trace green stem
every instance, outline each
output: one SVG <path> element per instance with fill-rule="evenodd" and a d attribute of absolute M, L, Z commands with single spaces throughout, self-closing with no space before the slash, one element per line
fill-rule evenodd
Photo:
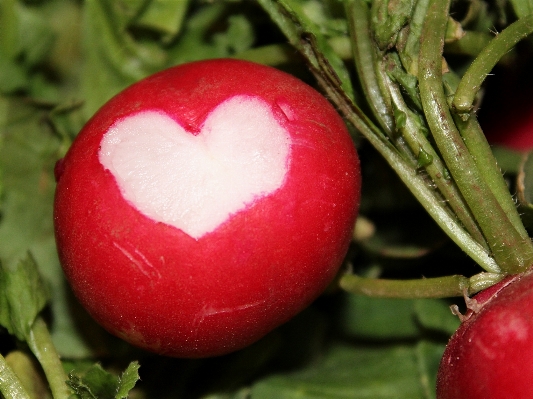
<path fill-rule="evenodd" d="M 343 276 L 340 281 L 340 287 L 349 292 L 355 294 L 360 294 L 374 297 L 393 298 L 440 298 L 458 296 L 462 296 L 465 289 L 468 290 L 469 284 L 468 278 L 458 275 L 433 278 L 406 280 L 392 280 L 361 277 L 354 274 Z"/>
<path fill-rule="evenodd" d="M 17 376 L 8 365 L 4 357 L 0 354 L 0 391 L 4 399 L 31 399 L 29 395 L 23 386 L 20 380 Z"/>
<path fill-rule="evenodd" d="M 419 202 L 447 235 L 477 263 L 488 272 L 499 273 L 500 269 L 486 249 L 473 239 L 463 228 L 455 216 L 451 214 L 440 197 L 436 196 L 434 190 L 428 186 L 426 181 L 418 174 L 411 164 L 402 157 L 386 138 L 364 115 L 360 109 L 346 96 L 338 86 L 324 80 L 324 75 L 311 67 L 319 83 L 333 103 L 337 105 L 347 120 L 362 133 L 391 166 Z"/>
<path fill-rule="evenodd" d="M 473 31 L 465 31 L 464 36 L 457 40 L 450 43 L 446 43 L 444 49 L 447 54 L 455 54 L 466 55 L 474 57 L 481 53 L 482 50 L 489 44 L 493 37 L 489 33 Z"/>
<path fill-rule="evenodd" d="M 508 188 L 490 146 L 487 141 L 479 124 L 476 116 L 472 115 L 467 121 L 463 121 L 459 116 L 454 118 L 461 135 L 479 170 L 485 180 L 502 208 L 518 233 L 527 242 L 523 245 L 531 246 L 529 236 L 524 226 Z"/>
<path fill-rule="evenodd" d="M 470 278 L 459 275 L 441 277 L 406 280 L 393 280 L 361 277 L 354 274 L 345 275 L 341 278 L 339 283 L 341 288 L 351 293 L 365 295 L 374 297 L 391 298 L 443 298 L 457 296 L 463 296 L 466 292 L 469 296 L 502 280 L 502 274 L 482 273 Z"/>
<path fill-rule="evenodd" d="M 376 71 L 377 58 L 376 49 L 376 45 L 371 41 L 370 34 L 369 18 L 370 12 L 366 4 L 361 0 L 352 0 L 347 2 L 345 6 L 352 38 L 352 46 L 354 59 L 357 71 L 365 96 L 372 111 L 381 126 L 391 138 L 395 129 L 390 101 L 386 101 L 381 90 Z"/>
<path fill-rule="evenodd" d="M 490 189 L 481 175 L 452 118 L 444 92 L 442 77 L 442 53 L 449 6 L 449 1 L 437 0 L 431 1 L 423 30 L 423 40 L 421 41 L 419 63 L 419 87 L 425 115 L 434 139 L 449 170 L 485 236 L 491 250 L 492 255 L 501 269 L 507 273 L 518 273 L 527 269 L 533 261 L 533 247 L 521 249 L 524 240 L 511 223 Z"/>
<path fill-rule="evenodd" d="M 405 123 L 401 131 L 403 136 L 413 152 L 416 156 L 420 157 L 420 154 L 424 154 L 429 160 L 422 165 L 457 217 L 476 241 L 488 249 L 488 245 L 485 239 L 455 183 L 452 179 L 446 178 L 447 172 L 445 166 L 429 141 L 421 131 L 420 124 L 416 122 L 414 114 L 409 109 L 404 101 L 399 88 L 396 84 L 389 82 L 389 88 L 391 91 L 391 97 L 396 108 L 405 115 Z"/>
<path fill-rule="evenodd" d="M 453 102 L 453 107 L 460 113 L 467 113 L 471 111 L 474 99 L 482 84 L 486 77 L 494 67 L 499 60 L 521 40 L 533 32 L 533 14 L 521 18 L 507 27 L 492 40 L 488 44 L 474 60 L 462 78 L 455 94 Z"/>
<path fill-rule="evenodd" d="M 429 186 L 427 182 L 416 170 L 416 163 L 414 165 L 394 148 L 388 137 L 379 129 L 369 119 L 342 88 L 342 83 L 315 44 L 311 33 L 302 31 L 302 23 L 285 2 L 258 0 L 260 4 L 287 36 L 292 44 L 297 48 L 307 61 L 310 69 L 327 96 L 339 109 L 349 123 L 359 130 L 384 158 L 398 175 L 419 202 L 448 236 L 476 262 L 487 271 L 496 273 L 500 272 L 499 267 L 486 249 L 472 238 L 442 200 L 441 196 L 436 194 L 434 189 Z"/>
<path fill-rule="evenodd" d="M 71 393 L 69 388 L 66 383 L 68 378 L 64 370 L 58 354 L 53 343 L 46 324 L 40 315 L 36 319 L 33 325 L 29 336 L 27 342 L 29 346 L 41 365 L 46 376 L 54 399 L 68 399 Z"/>

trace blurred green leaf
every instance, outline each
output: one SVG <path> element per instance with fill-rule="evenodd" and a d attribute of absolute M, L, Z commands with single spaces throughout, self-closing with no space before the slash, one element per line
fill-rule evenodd
<path fill-rule="evenodd" d="M 420 330 L 417 324 L 414 311 L 414 301 L 405 299 L 370 298 L 365 296 L 353 295 L 345 295 L 345 301 L 339 311 L 339 316 L 338 320 L 342 334 L 350 337 L 374 340 L 403 339 L 414 338 L 420 336 Z"/>
<path fill-rule="evenodd" d="M 425 341 L 423 340 L 418 343 L 415 350 L 420 380 L 420 385 L 424 394 L 423 397 L 429 399 L 433 399 L 437 396 L 435 391 L 437 374 L 440 363 L 445 347 L 443 343 L 436 343 L 429 341 Z"/>
<path fill-rule="evenodd" d="M 233 54 L 245 51 L 251 47 L 254 41 L 253 28 L 248 20 L 242 15 L 235 15 L 228 18 L 228 29 L 223 33 L 219 33 L 214 36 L 214 42 L 221 51 Z"/>
<path fill-rule="evenodd" d="M 0 93 L 10 93 L 27 88 L 29 81 L 23 69 L 15 63 L 8 58 L 5 54 L 0 51 Z"/>
<path fill-rule="evenodd" d="M 408 346 L 404 345 L 367 347 L 361 346 L 333 345 L 320 361 L 304 369 L 293 372 L 268 377 L 252 386 L 250 398 L 255 399 L 266 399 L 277 398 L 282 399 L 297 398 L 302 399 L 313 398 L 330 399 L 345 398 L 356 399 L 361 398 L 384 399 L 418 399 L 427 398 L 424 386 L 420 377 L 433 378 L 426 375 L 427 371 L 420 367 L 416 346 Z"/>
<path fill-rule="evenodd" d="M 0 5 L 0 90 L 4 92 L 10 92 L 24 87 L 26 82 L 25 75 L 33 68 L 45 60 L 54 42 L 54 34 L 46 17 L 39 9 L 27 7 L 21 2 L 13 0 L 5 0 Z"/>
<path fill-rule="evenodd" d="M 102 344 L 90 349 L 83 334 L 90 331 L 93 337 L 101 340 L 104 335 L 93 327 L 96 323 L 84 319 L 85 329 L 77 329 L 74 315 L 79 319 L 84 313 L 78 309 L 72 313 L 75 306 L 71 304 L 73 298 L 69 295 L 57 255 L 53 225 L 53 200 L 55 187 L 53 168 L 64 143 L 60 137 L 54 133 L 47 122 L 47 111 L 34 107 L 19 99 L 0 97 L 0 194 L 0 258 L 4 261 L 5 267 L 15 267 L 18 261 L 26 256 L 28 250 L 33 255 L 46 282 L 51 287 L 53 320 L 52 333 L 58 349 L 62 354 L 76 357 L 86 356 L 94 350 L 101 351 Z"/>
<path fill-rule="evenodd" d="M 347 294 L 338 310 L 337 321 L 342 334 L 349 337 L 374 341 L 395 340 L 401 340 L 419 338 L 434 333 L 440 334 L 444 336 L 453 334 L 459 325 L 459 319 L 451 313 L 449 305 L 446 301 L 437 299 L 401 299 L 373 298 L 365 296 Z"/>
<path fill-rule="evenodd" d="M 414 309 L 418 323 L 426 329 L 442 333 L 443 335 L 447 335 L 451 336 L 456 331 L 460 324 L 460 320 L 457 316 L 453 315 L 450 309 L 450 304 L 442 300 L 431 300 L 421 299 L 419 300 L 415 300 L 414 305 Z"/>
<path fill-rule="evenodd" d="M 0 324 L 7 329 L 10 334 L 14 335 L 21 341 L 26 341 L 29 336 L 32 326 L 37 316 L 43 309 L 47 303 L 49 298 L 47 288 L 42 280 L 34 259 L 29 253 L 25 258 L 19 261 L 16 267 L 7 267 L 0 263 Z"/>
<path fill-rule="evenodd" d="M 497 161 L 500 167 L 505 174 L 514 175 L 518 174 L 522 162 L 524 157 L 524 153 L 516 151 L 500 146 L 493 146 L 492 150 Z"/>
<path fill-rule="evenodd" d="M 0 173 L 3 177 L 2 217 L 0 221 L 0 257 L 5 260 L 7 265 L 14 264 L 30 250 L 35 257 L 44 274 L 48 277 L 59 272 L 56 257 L 52 218 L 52 205 L 55 185 L 53 174 L 53 167 L 55 163 L 60 142 L 44 122 L 43 114 L 33 107 L 19 100 L 3 98 L 5 112 L 0 129 Z"/>
<path fill-rule="evenodd" d="M 19 52 L 26 67 L 33 67 L 45 59 L 53 44 L 54 40 L 54 35 L 49 23 L 43 14 L 36 10 L 24 7 L 19 3 L 20 7 L 17 7 L 19 14 Z"/>
<path fill-rule="evenodd" d="M 312 0 L 278 0 L 274 1 L 258 0 L 260 4 L 281 29 L 291 44 L 302 52 L 306 57 L 311 67 L 318 69 L 318 63 L 326 61 L 335 73 L 335 78 L 340 80 L 343 90 L 349 97 L 354 98 L 354 91 L 349 73 L 343 61 L 333 50 L 327 40 L 320 25 L 311 19 L 306 12 L 309 8 L 309 4 L 315 2 Z M 327 60 L 318 60 L 313 52 L 315 46 L 325 55 Z"/>
<path fill-rule="evenodd" d="M 224 2 L 215 2 L 207 7 L 203 7 L 194 11 L 186 21 L 179 39 L 168 51 L 170 63 L 172 65 L 203 59 L 229 57 L 249 49 L 255 41 L 255 35 L 252 24 L 247 17 L 242 14 L 228 14 L 228 4 Z"/>
<path fill-rule="evenodd" d="M 152 0 L 143 5 L 140 15 L 134 20 L 133 25 L 155 30 L 163 33 L 163 41 L 167 43 L 174 39 L 180 31 L 189 5 L 189 0 L 182 0 L 178 1 L 172 0 Z"/>
<path fill-rule="evenodd" d="M 8 59 L 13 60 L 16 56 L 19 50 L 19 16 L 17 10 L 18 3 L 17 0 L 3 0 L 0 4 L 0 53 Z"/>
<path fill-rule="evenodd" d="M 84 110 L 87 119 L 102 105 L 114 95 L 129 85 L 162 68 L 166 61 L 166 54 L 161 48 L 151 43 L 135 41 L 128 30 L 128 25 L 132 17 L 131 12 L 128 8 L 122 8 L 122 3 L 110 0 L 95 0 L 84 3 L 83 30 L 83 48 L 85 59 L 82 75 L 83 89 L 83 98 L 86 103 Z"/>

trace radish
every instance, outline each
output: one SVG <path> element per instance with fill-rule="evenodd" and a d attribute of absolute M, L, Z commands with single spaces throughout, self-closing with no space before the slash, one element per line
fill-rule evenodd
<path fill-rule="evenodd" d="M 162 71 L 131 86 L 106 103 L 83 128 L 63 160 L 56 166 L 57 185 L 54 210 L 56 240 L 61 264 L 77 298 L 88 311 L 107 330 L 134 345 L 163 355 L 193 358 L 221 355 L 246 347 L 297 314 L 319 296 L 336 275 L 347 250 L 358 209 L 360 194 L 360 171 L 356 150 L 342 120 L 324 97 L 297 78 L 273 68 L 243 61 L 221 59 L 188 63 Z"/>
<path fill-rule="evenodd" d="M 533 64 L 531 55 L 525 55 L 519 64 L 506 68 L 498 68 L 488 80 L 487 91 L 480 110 L 480 122 L 489 142 L 515 151 L 524 152 L 533 149 L 533 104 L 531 98 L 531 91 L 533 87 L 533 80 L 531 76 L 531 68 Z"/>
<path fill-rule="evenodd" d="M 509 277 L 475 296 L 469 305 L 470 308 L 464 317 L 462 323 L 447 345 L 440 366 L 437 379 L 437 399 L 487 399 L 528 398 L 533 397 L 533 386 L 530 381 L 533 374 L 533 300 L 533 274 L 530 272 L 526 274 Z"/>

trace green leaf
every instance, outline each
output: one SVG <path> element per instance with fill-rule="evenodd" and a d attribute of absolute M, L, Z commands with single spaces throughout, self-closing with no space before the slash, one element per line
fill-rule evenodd
<path fill-rule="evenodd" d="M 24 69 L 8 58 L 0 49 L 0 93 L 10 93 L 14 92 L 18 90 L 24 89 L 29 85 L 29 81 L 25 72 Z"/>
<path fill-rule="evenodd" d="M 39 12 L 38 8 L 27 7 L 21 2 L 5 0 L 0 5 L 0 92 L 11 92 L 25 87 L 27 83 L 26 76 L 31 69 L 46 59 L 54 42 L 54 35 L 45 15 Z"/>
<path fill-rule="evenodd" d="M 428 333 L 438 333 L 444 335 L 452 335 L 459 326 L 459 319 L 451 313 L 448 302 L 440 299 L 397 299 L 368 297 L 360 295 L 347 294 L 337 312 L 339 328 L 342 334 L 353 338 L 377 340 L 386 340 L 409 339 L 421 337 Z"/>
<path fill-rule="evenodd" d="M 9 333 L 16 336 L 19 340 L 24 341 L 28 339 L 32 326 L 37 316 L 46 305 L 49 298 L 47 289 L 40 275 L 34 259 L 29 253 L 26 258 L 19 261 L 18 265 L 14 269 L 0 264 L 0 324 L 7 329 Z"/>
<path fill-rule="evenodd" d="M 404 339 L 417 337 L 421 334 L 414 315 L 414 301 L 412 300 L 381 298 L 371 298 L 366 296 L 346 294 L 344 303 L 339 312 L 339 320 L 341 332 L 345 335 L 351 337 L 376 340 L 397 339 Z"/>
<path fill-rule="evenodd" d="M 39 13 L 37 9 L 28 8 L 20 6 L 16 8 L 19 12 L 19 51 L 22 53 L 24 65 L 29 68 L 35 66 L 46 58 L 54 42 L 54 36 L 49 23 L 46 19 L 44 13 Z"/>
<path fill-rule="evenodd" d="M 523 160 L 524 156 L 523 152 L 518 151 L 509 149 L 503 146 L 493 145 L 492 147 L 492 151 L 497 162 L 501 169 L 504 174 L 515 175 L 519 172 L 521 164 Z"/>
<path fill-rule="evenodd" d="M 115 394 L 118 383 L 118 378 L 105 370 L 99 364 L 95 364 L 82 376 L 71 373 L 67 382 L 70 387 L 81 399 L 114 399 Z"/>
<path fill-rule="evenodd" d="M 132 17 L 130 9 L 121 7 L 121 3 L 110 0 L 95 0 L 85 3 L 84 8 L 83 31 L 83 47 L 85 58 L 82 77 L 84 98 L 86 105 L 84 111 L 87 118 L 93 115 L 96 110 L 114 95 L 129 85 L 162 68 L 166 61 L 166 54 L 161 48 L 149 43 L 135 41 L 128 31 L 128 25 Z"/>
<path fill-rule="evenodd" d="M 17 0 L 3 0 L 0 4 L 0 54 L 3 54 L 7 58 L 13 60 L 16 56 L 19 50 L 18 40 L 19 38 L 19 16 L 17 10 L 18 3 Z M 4 60 L 3 56 L 0 60 Z"/>
<path fill-rule="evenodd" d="M 372 26 L 374 37 L 379 48 L 385 50 L 394 46 L 398 37 L 399 32 L 408 22 L 413 11 L 413 0 L 380 0 L 372 2 L 371 15 Z"/>
<path fill-rule="evenodd" d="M 52 134 L 43 120 L 43 114 L 23 101 L 4 98 L 5 117 L 0 117 L 0 143 L 0 173 L 3 183 L 3 195 L 0 199 L 3 213 L 0 222 L 0 257 L 9 265 L 16 264 L 20 258 L 26 256 L 26 252 L 30 250 L 41 268 L 44 275 L 48 277 L 58 272 L 58 267 L 53 228 L 52 207 L 55 184 L 53 174 L 53 169 L 60 143 L 59 139 Z"/>
<path fill-rule="evenodd" d="M 72 372 L 69 376 L 67 383 L 78 396 L 82 399 L 124 399 L 128 397 L 128 393 L 135 385 L 139 379 L 138 372 L 139 366 L 137 362 L 132 362 L 124 372 L 120 378 L 103 369 L 100 364 L 95 364 L 88 369 L 82 376 Z"/>
<path fill-rule="evenodd" d="M 118 385 L 117 392 L 114 399 L 127 399 L 129 393 L 134 387 L 139 379 L 138 371 L 140 367 L 139 362 L 131 362 L 128 367 L 122 374 L 119 380 Z"/>
<path fill-rule="evenodd" d="M 444 344 L 427 341 L 420 341 L 417 345 L 415 351 L 420 380 L 420 385 L 424 393 L 424 398 L 429 399 L 434 399 L 436 395 L 435 390 L 436 382 L 436 378 L 441 359 L 445 348 Z"/>
<path fill-rule="evenodd" d="M 319 53 L 324 55 L 329 67 L 334 71 L 335 75 L 334 79 L 339 80 L 343 90 L 346 95 L 353 99 L 354 93 L 349 73 L 341 58 L 336 54 L 327 40 L 327 36 L 323 35 L 323 29 L 306 14 L 306 7 L 313 1 L 309 0 L 278 0 L 274 1 L 262 0 L 257 0 L 260 4 L 280 28 L 293 46 L 303 53 L 310 65 L 310 66 L 319 70 L 319 63 L 325 60 L 317 59 L 316 55 Z M 312 43 L 305 43 L 310 40 Z"/>
<path fill-rule="evenodd" d="M 16 98 L 0 97 L 0 257 L 6 267 L 15 267 L 18 261 L 30 251 L 36 260 L 44 279 L 51 287 L 53 322 L 51 328 L 55 343 L 63 356 L 75 357 L 86 356 L 102 349 L 101 338 L 107 336 L 87 317 L 83 320 L 85 313 L 73 305 L 58 259 L 54 235 L 53 220 L 53 201 L 55 186 L 52 168 L 62 152 L 64 144 L 60 137 L 54 134 L 45 122 L 48 114 Z M 83 323 L 85 329 L 79 329 L 76 323 Z M 69 118 L 68 114 L 63 114 L 64 122 Z M 88 334 L 90 339 L 82 338 L 83 334 Z"/>
<path fill-rule="evenodd" d="M 158 31 L 162 33 L 164 42 L 168 43 L 176 37 L 180 31 L 189 5 L 189 0 L 174 1 L 172 0 L 152 0 L 142 8 L 140 15 L 134 20 L 134 25 Z"/>
<path fill-rule="evenodd" d="M 446 335 L 451 335 L 456 331 L 460 324 L 460 321 L 458 317 L 452 314 L 449 306 L 450 304 L 442 300 L 419 299 L 414 301 L 414 310 L 418 323 L 426 329 L 440 332 Z"/>
<path fill-rule="evenodd" d="M 420 357 L 416 346 L 349 346 L 338 344 L 332 347 L 319 362 L 313 364 L 306 368 L 294 372 L 271 376 L 253 385 L 250 397 L 254 399 L 269 399 L 273 398 L 282 399 L 318 399 L 357 399 L 361 398 L 384 399 L 426 399 L 426 386 L 421 377 L 429 381 L 433 380 L 433 376 L 428 375 L 429 369 L 421 367 L 419 363 Z"/>
<path fill-rule="evenodd" d="M 255 39 L 252 25 L 244 15 L 234 15 L 228 18 L 228 29 L 223 33 L 216 34 L 213 39 L 217 47 L 219 47 L 221 51 L 233 54 L 245 51 L 251 47 Z"/>
<path fill-rule="evenodd" d="M 252 24 L 247 17 L 241 14 L 230 14 L 226 2 L 215 2 L 197 9 L 189 15 L 177 42 L 168 50 L 169 63 L 173 65 L 203 59 L 230 57 L 250 48 L 255 40 L 255 35 Z M 220 29 L 221 25 L 224 29 Z"/>

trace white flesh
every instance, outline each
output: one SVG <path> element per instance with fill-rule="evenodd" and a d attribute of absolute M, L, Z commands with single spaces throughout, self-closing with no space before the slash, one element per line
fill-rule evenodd
<path fill-rule="evenodd" d="M 291 142 L 289 134 L 276 120 L 269 105 L 257 98 L 245 96 L 235 96 L 222 103 L 209 114 L 197 136 L 184 130 L 178 123 L 162 112 L 154 110 L 141 112 L 118 121 L 104 134 L 99 153 L 100 163 L 113 174 L 124 198 L 136 207 L 140 212 L 153 219 L 176 227 L 195 239 L 213 231 L 233 214 L 251 205 L 254 201 L 275 191 L 283 184 L 289 165 L 290 146 Z"/>

